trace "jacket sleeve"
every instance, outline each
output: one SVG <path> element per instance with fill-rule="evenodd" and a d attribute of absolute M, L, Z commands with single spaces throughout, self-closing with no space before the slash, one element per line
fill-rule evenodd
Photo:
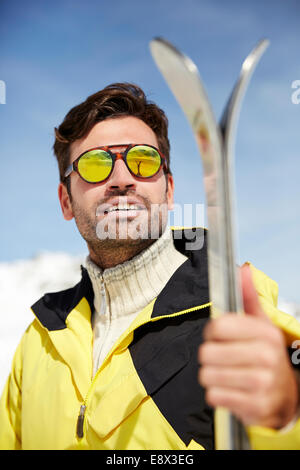
<path fill-rule="evenodd" d="M 0 450 L 16 450 L 21 448 L 21 406 L 22 398 L 21 389 L 22 367 L 22 340 L 15 353 L 10 374 L 8 378 L 2 395 L 0 401 Z"/>
<path fill-rule="evenodd" d="M 273 323 L 281 329 L 285 337 L 287 348 L 291 347 L 294 341 L 300 340 L 300 324 L 295 318 L 281 311 L 277 308 L 277 303 L 278 287 L 276 283 L 252 265 L 250 265 L 253 276 L 254 283 L 259 296 L 260 301 L 264 311 L 270 318 Z M 285 430 L 276 430 L 260 426 L 251 426 L 247 428 L 248 435 L 251 443 L 251 447 L 256 450 L 293 450 L 300 449 L 300 419 L 295 419 L 294 423 Z"/>

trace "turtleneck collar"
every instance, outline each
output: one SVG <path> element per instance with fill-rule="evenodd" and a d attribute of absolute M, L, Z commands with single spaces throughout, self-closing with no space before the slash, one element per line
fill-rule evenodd
<path fill-rule="evenodd" d="M 174 245 L 171 231 L 168 226 L 162 236 L 149 247 L 145 250 L 133 258 L 117 266 L 103 270 L 92 261 L 88 255 L 86 262 L 86 267 L 92 283 L 94 292 L 94 303 L 95 311 L 105 313 L 109 311 L 111 318 L 116 318 L 122 316 L 130 315 L 134 312 L 138 312 L 151 302 L 161 291 L 177 268 L 187 259 L 184 255 L 177 251 Z M 105 310 L 103 310 L 103 295 L 105 292 Z"/>

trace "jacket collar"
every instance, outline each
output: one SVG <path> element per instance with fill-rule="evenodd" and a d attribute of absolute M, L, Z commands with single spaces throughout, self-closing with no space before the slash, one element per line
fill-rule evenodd
<path fill-rule="evenodd" d="M 69 314 L 78 304 L 83 297 L 86 298 L 92 310 L 94 295 L 91 281 L 85 268 L 81 267 L 82 275 L 80 282 L 71 288 L 57 292 L 47 293 L 34 304 L 33 304 L 31 308 L 38 319 L 39 319 L 40 323 L 50 331 L 61 330 L 66 328 L 66 320 Z"/>
<path fill-rule="evenodd" d="M 205 229 L 197 229 L 198 245 L 197 249 L 193 249 L 193 236 L 195 239 L 195 229 L 173 229 L 173 235 L 175 248 L 189 258 L 180 266 L 170 279 L 155 301 L 152 313 L 152 317 L 167 315 L 184 310 L 203 305 L 209 302 L 208 279 L 207 252 L 207 238 Z M 72 288 L 58 292 L 46 294 L 31 307 L 34 313 L 42 325 L 50 331 L 61 330 L 66 328 L 66 320 L 69 314 L 78 304 L 83 297 L 87 299 L 92 313 L 94 306 L 94 294 L 92 285 L 86 269 L 82 267 L 82 277 L 79 283 Z M 191 249 L 188 245 L 192 245 Z"/>
<path fill-rule="evenodd" d="M 206 229 L 197 229 L 198 246 L 199 245 L 198 249 L 192 249 L 188 248 L 189 244 L 193 245 L 191 241 L 195 232 L 194 229 L 186 229 L 174 230 L 173 233 L 175 248 L 185 255 L 188 258 L 175 272 L 157 298 L 153 308 L 152 317 L 163 315 L 167 315 L 209 303 L 208 269 L 207 258 L 207 234 Z"/>

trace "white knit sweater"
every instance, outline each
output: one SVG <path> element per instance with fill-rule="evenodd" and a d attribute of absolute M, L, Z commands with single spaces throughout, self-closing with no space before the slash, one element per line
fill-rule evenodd
<path fill-rule="evenodd" d="M 114 267 L 102 270 L 87 256 L 86 265 L 94 290 L 94 305 L 95 309 L 92 319 L 94 341 L 93 346 L 93 373 L 95 374 L 113 345 L 122 333 L 127 329 L 138 314 L 145 307 L 159 294 L 175 271 L 187 258 L 175 249 L 171 232 L 168 227 L 162 236 L 148 248 L 130 260 Z"/>

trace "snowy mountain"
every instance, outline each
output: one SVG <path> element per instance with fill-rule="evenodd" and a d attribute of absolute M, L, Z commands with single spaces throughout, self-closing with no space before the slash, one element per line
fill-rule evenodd
<path fill-rule="evenodd" d="M 42 253 L 31 259 L 14 261 L 6 263 L 0 263 L 0 303 L 1 307 L 0 316 L 0 393 L 1 393 L 10 370 L 13 355 L 23 333 L 34 318 L 34 315 L 30 308 L 32 304 L 40 298 L 43 294 L 68 288 L 76 284 L 81 279 L 81 274 L 80 265 L 84 263 L 85 256 L 73 256 L 63 253 Z"/>
<path fill-rule="evenodd" d="M 0 303 L 1 307 L 0 316 L 0 393 L 1 393 L 7 377 L 9 373 L 14 352 L 20 340 L 22 335 L 35 316 L 29 307 L 45 293 L 65 289 L 74 285 L 79 281 L 81 276 L 80 265 L 85 263 L 85 256 L 73 256 L 63 253 L 42 253 L 31 259 L 17 261 L 6 263 L 0 263 Z M 300 306 L 280 299 L 279 304 L 280 309 L 292 315 L 297 316 L 300 320 Z"/>

